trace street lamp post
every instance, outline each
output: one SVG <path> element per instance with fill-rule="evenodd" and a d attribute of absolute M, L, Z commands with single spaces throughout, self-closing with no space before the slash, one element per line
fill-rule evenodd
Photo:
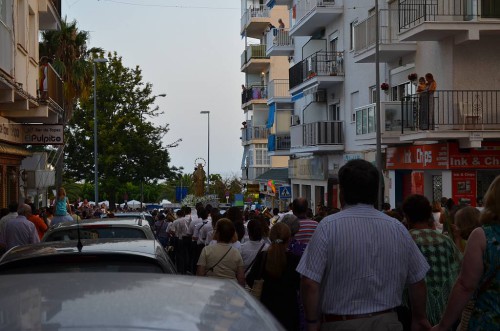
<path fill-rule="evenodd" d="M 207 135 L 207 193 L 209 193 L 209 188 L 210 164 L 210 111 L 200 111 L 200 114 L 207 114 L 207 122 L 208 126 Z"/>
<path fill-rule="evenodd" d="M 143 206 L 144 196 L 144 181 L 143 170 L 144 164 L 141 164 L 141 172 L 140 191 L 140 197 L 141 195 L 140 202 L 140 208 L 142 211 Z M 163 93 L 153 96 L 156 100 L 156 97 L 166 97 L 167 95 L 166 93 Z M 141 127 L 143 123 L 143 114 L 141 110 L 141 118 L 140 116 L 141 123 Z"/>
<path fill-rule="evenodd" d="M 94 202 L 97 207 L 98 201 L 98 154 L 97 125 L 97 100 L 96 89 L 97 81 L 96 83 L 97 75 L 97 63 L 105 63 L 109 61 L 105 58 L 96 58 L 93 60 L 94 70 L 94 176 L 95 194 L 94 198 L 95 202 Z"/>

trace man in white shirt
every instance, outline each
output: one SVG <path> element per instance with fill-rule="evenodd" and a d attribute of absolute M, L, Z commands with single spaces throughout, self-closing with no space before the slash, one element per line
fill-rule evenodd
<path fill-rule="evenodd" d="M 260 221 L 256 219 L 253 219 L 248 222 L 247 227 L 248 234 L 249 236 L 249 240 L 244 242 L 241 246 L 241 254 L 244 262 L 245 274 L 249 271 L 257 255 L 260 251 L 264 251 L 268 249 L 269 245 L 262 240 L 262 225 Z"/>
<path fill-rule="evenodd" d="M 3 251 L 5 248 L 6 243 L 5 232 L 5 226 L 7 222 L 8 221 L 17 217 L 18 217 L 18 213 L 17 211 L 19 206 L 17 202 L 13 201 L 15 202 L 12 202 L 8 205 L 9 213 L 0 219 L 0 251 L 4 252 Z"/>

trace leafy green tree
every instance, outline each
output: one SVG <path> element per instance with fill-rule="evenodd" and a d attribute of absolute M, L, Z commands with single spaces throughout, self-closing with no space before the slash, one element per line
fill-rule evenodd
<path fill-rule="evenodd" d="M 242 184 L 238 177 L 235 175 L 228 177 L 224 178 L 219 174 L 210 174 L 210 192 L 216 194 L 219 199 L 219 201 L 224 202 L 226 201 L 226 193 L 229 193 L 229 199 L 234 202 L 234 195 L 242 192 Z"/>
<path fill-rule="evenodd" d="M 156 97 L 152 94 L 152 84 L 142 82 L 143 77 L 139 67 L 128 68 L 123 65 L 121 57 L 115 53 L 108 54 L 109 62 L 107 66 L 101 63 L 97 65 L 98 72 L 96 85 L 97 91 L 98 156 L 99 184 L 101 195 L 105 194 L 110 203 L 115 203 L 117 192 L 124 193 L 119 189 L 129 182 L 139 184 L 142 179 L 147 184 L 174 176 L 176 168 L 169 166 L 170 160 L 168 148 L 177 147 L 177 142 L 166 146 L 162 143 L 162 139 L 169 130 L 168 125 L 158 125 L 150 121 L 162 114 L 158 107 L 152 107 Z M 81 98 L 73 117 L 69 124 L 66 171 L 71 177 L 77 180 L 93 181 L 94 169 L 93 147 L 94 143 L 93 128 L 94 124 L 93 109 L 93 97 Z"/>

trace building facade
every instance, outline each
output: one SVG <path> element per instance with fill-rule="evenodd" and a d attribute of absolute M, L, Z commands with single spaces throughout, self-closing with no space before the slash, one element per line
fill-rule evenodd
<path fill-rule="evenodd" d="M 270 169 L 286 168 L 288 164 L 288 155 L 270 154 L 268 146 L 270 139 L 275 136 L 276 130 L 269 116 L 275 113 L 276 108 L 284 107 L 289 120 L 293 107 L 288 90 L 288 57 L 283 54 L 268 54 L 267 51 L 270 46 L 279 39 L 282 34 L 279 24 L 280 19 L 288 23 L 288 10 L 286 6 L 277 6 L 270 8 L 261 0 L 242 0 L 241 5 L 242 12 L 240 33 L 245 42 L 245 48 L 241 56 L 241 70 L 245 75 L 245 80 L 242 86 L 242 95 L 241 102 L 245 117 L 241 130 L 241 139 L 244 151 L 241 164 L 243 184 L 259 184 L 262 192 L 267 192 L 267 180 L 276 180 L 268 177 Z M 272 38 L 268 39 L 270 31 Z"/>
<path fill-rule="evenodd" d="M 374 162 L 376 157 L 376 111 L 377 89 L 375 75 L 375 44 L 379 43 L 380 79 L 384 89 L 379 93 L 383 168 L 385 183 L 384 200 L 395 207 L 410 193 L 423 193 L 431 200 L 437 200 L 444 196 L 476 205 L 476 197 L 482 197 L 491 179 L 500 174 L 498 159 L 500 135 L 500 63 L 497 59 L 500 45 L 500 7 L 496 1 L 484 0 L 459 3 L 447 0 L 435 2 L 399 0 L 379 2 L 379 41 L 376 40 L 375 2 L 363 0 L 267 0 L 267 7 L 286 5 L 289 10 L 289 46 L 286 50 L 289 57 L 289 91 L 293 109 L 289 120 L 274 115 L 274 127 L 281 135 L 290 134 L 290 148 L 282 148 L 279 153 L 290 156 L 289 175 L 294 197 L 305 196 L 314 204 L 338 205 L 336 178 L 338 169 L 349 160 L 359 158 Z M 437 83 L 436 91 L 417 93 L 418 78 L 423 77 L 430 72 Z"/>
<path fill-rule="evenodd" d="M 24 147 L 36 143 L 33 132 L 35 124 L 59 124 L 64 111 L 63 106 L 63 82 L 49 63 L 46 68 L 42 69 L 39 54 L 39 31 L 44 30 L 60 29 L 61 0 L 2 0 L 0 4 L 0 207 L 6 207 L 9 202 L 21 200 L 26 189 L 28 178 L 27 174 L 23 176 L 22 161 L 31 154 Z M 43 70 L 45 79 L 41 80 Z M 52 127 L 53 131 L 61 128 Z"/>

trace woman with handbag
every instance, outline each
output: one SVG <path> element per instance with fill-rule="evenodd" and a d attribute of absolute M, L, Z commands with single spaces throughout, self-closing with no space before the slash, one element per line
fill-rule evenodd
<path fill-rule="evenodd" d="M 245 285 L 245 280 L 243 262 L 240 252 L 237 249 L 233 248 L 231 243 L 235 240 L 236 232 L 233 223 L 228 218 L 221 218 L 216 224 L 214 239 L 217 239 L 217 244 L 206 246 L 202 249 L 197 265 L 196 276 L 204 276 L 227 279 L 233 279 L 243 286 Z"/>
<path fill-rule="evenodd" d="M 270 235 L 271 244 L 267 251 L 263 251 L 259 253 L 246 279 L 249 286 L 253 289 L 255 281 L 263 280 L 263 286 L 260 300 L 283 326 L 288 331 L 299 330 L 299 309 L 297 297 L 300 281 L 300 276 L 296 271 L 300 258 L 287 250 L 291 236 L 290 228 L 285 223 L 277 223 L 271 228 Z"/>

